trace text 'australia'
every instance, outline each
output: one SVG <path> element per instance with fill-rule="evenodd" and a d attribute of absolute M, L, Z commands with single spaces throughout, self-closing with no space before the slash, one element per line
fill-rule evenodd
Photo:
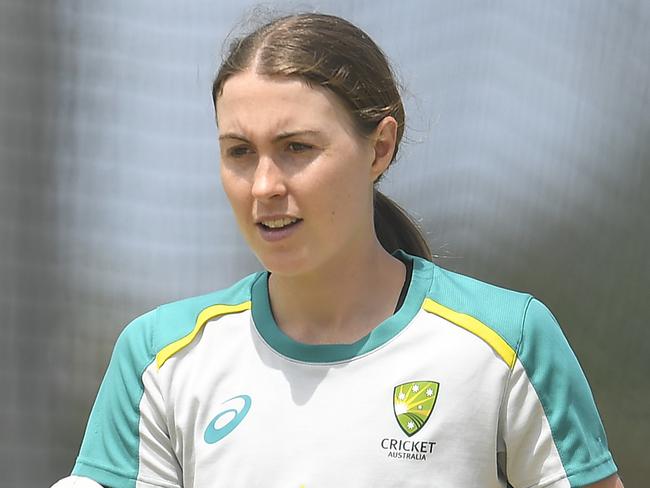
<path fill-rule="evenodd" d="M 434 441 L 421 441 L 401 440 L 389 438 L 384 438 L 381 442 L 381 447 L 388 452 L 388 457 L 398 459 L 407 459 L 421 461 L 426 460 L 426 455 L 432 453 L 436 444 Z"/>

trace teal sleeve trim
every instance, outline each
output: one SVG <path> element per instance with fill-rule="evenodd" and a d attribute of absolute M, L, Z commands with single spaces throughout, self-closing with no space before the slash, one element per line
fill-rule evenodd
<path fill-rule="evenodd" d="M 609 477 L 614 474 L 617 473 L 618 469 L 611 455 L 608 450 L 603 459 L 602 459 L 592 463 L 588 466 L 582 468 L 582 471 L 573 474 L 568 477 L 571 487 L 575 488 L 580 487 L 585 487 L 592 484 Z"/>
<path fill-rule="evenodd" d="M 91 412 L 77 462 L 73 470 L 73 474 L 89 477 L 104 485 L 128 488 L 134 487 L 139 467 L 139 425 L 140 415 L 139 406 L 144 390 L 142 375 L 147 366 L 152 362 L 155 356 L 151 346 L 151 339 L 157 311 L 152 311 L 138 318 L 126 327 L 117 341 L 106 373 Z"/>
<path fill-rule="evenodd" d="M 518 356 L 539 398 L 549 423 L 555 444 L 572 487 L 581 487 L 600 480 L 616 472 L 616 468 L 608 448 L 606 436 L 588 383 L 576 358 L 553 315 L 542 303 L 535 299 L 531 299 L 525 312 L 521 342 Z"/>
<path fill-rule="evenodd" d="M 77 461 L 73 470 L 72 474 L 78 476 L 83 476 L 93 480 L 105 487 L 110 488 L 130 488 L 135 487 L 136 481 L 135 479 L 127 478 L 120 474 L 116 474 L 106 467 L 102 468 Z"/>

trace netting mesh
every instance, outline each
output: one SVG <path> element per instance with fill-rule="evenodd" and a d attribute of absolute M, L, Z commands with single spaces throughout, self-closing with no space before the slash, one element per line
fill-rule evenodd
<path fill-rule="evenodd" d="M 70 471 L 88 412 L 117 334 L 128 320 L 160 303 L 216 289 L 257 268 L 237 232 L 218 182 L 218 154 L 209 87 L 219 56 L 220 43 L 242 14 L 242 5 L 229 7 L 223 2 L 32 2 L 0 1 L 0 305 L 3 315 L 0 349 L 0 471 L 7 486 L 44 487 Z M 650 261 L 649 193 L 644 188 L 650 176 L 650 64 L 650 9 L 643 1 L 603 2 L 478 4 L 474 2 L 370 2 L 316 2 L 316 7 L 351 19 L 367 31 L 390 56 L 406 86 L 409 141 L 382 189 L 420 218 L 441 265 L 510 287 L 532 291 L 554 309 L 588 374 L 618 462 L 629 486 L 640 485 L 650 474 L 642 458 L 649 433 L 648 350 L 650 339 L 647 326 Z"/>

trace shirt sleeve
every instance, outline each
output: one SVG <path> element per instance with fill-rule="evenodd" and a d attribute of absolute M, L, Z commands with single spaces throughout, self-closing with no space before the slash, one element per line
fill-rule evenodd
<path fill-rule="evenodd" d="M 117 340 L 110 362 L 90 415 L 78 458 L 72 471 L 73 475 L 89 478 L 108 488 L 160 487 L 175 488 L 182 486 L 182 471 L 171 446 L 166 423 L 164 400 L 157 382 L 157 372 L 152 344 L 152 340 L 155 323 L 156 310 L 140 317 L 128 325 Z"/>
<path fill-rule="evenodd" d="M 499 457 L 509 483 L 514 487 L 583 487 L 616 473 L 617 469 L 608 448 L 606 436 L 589 385 L 575 356 L 551 312 L 539 300 L 531 299 L 526 309 L 520 342 L 501 410 L 500 431 L 504 450 Z"/>

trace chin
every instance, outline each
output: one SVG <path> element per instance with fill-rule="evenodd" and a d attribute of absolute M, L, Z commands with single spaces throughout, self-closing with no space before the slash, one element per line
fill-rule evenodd
<path fill-rule="evenodd" d="M 309 259 L 301 257 L 302 253 L 296 252 L 286 252 L 284 253 L 257 253 L 257 258 L 265 269 L 271 273 L 280 276 L 297 276 L 309 271 L 312 267 Z"/>

